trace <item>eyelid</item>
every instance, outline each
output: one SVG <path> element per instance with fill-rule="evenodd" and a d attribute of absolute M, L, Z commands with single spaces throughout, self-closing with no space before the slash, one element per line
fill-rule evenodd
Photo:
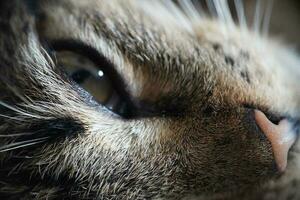
<path fill-rule="evenodd" d="M 69 51 L 78 54 L 87 58 L 93 62 L 96 66 L 100 66 L 99 68 L 107 74 L 113 79 L 115 78 L 119 79 L 118 81 L 124 82 L 123 80 L 115 69 L 115 67 L 113 63 L 112 63 L 105 57 L 95 49 L 92 47 L 81 42 L 74 40 L 71 39 L 67 40 L 52 40 L 50 43 L 50 47 L 56 51 Z"/>

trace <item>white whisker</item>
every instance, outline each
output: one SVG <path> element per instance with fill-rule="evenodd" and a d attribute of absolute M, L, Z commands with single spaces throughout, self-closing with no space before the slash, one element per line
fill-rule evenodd
<path fill-rule="evenodd" d="M 263 36 L 267 36 L 269 31 L 270 22 L 272 14 L 273 4 L 274 4 L 274 0 L 269 0 L 267 4 L 267 7 L 266 8 L 263 22 L 262 33 Z"/>
<path fill-rule="evenodd" d="M 247 23 L 245 12 L 244 6 L 242 0 L 234 0 L 234 2 L 236 9 L 239 23 L 242 29 L 247 29 L 248 26 Z"/>
<path fill-rule="evenodd" d="M 28 97 L 23 95 L 15 88 L 8 84 L 6 86 L 10 91 L 14 93 L 14 95 L 24 102 L 26 103 L 30 103 L 31 99 Z"/>
<path fill-rule="evenodd" d="M 30 146 L 44 142 L 45 140 L 41 141 L 29 143 L 27 143 L 23 145 L 14 147 L 8 148 L 1 150 L 0 148 L 0 153 L 11 151 L 17 149 L 23 148 L 29 146 Z"/>
<path fill-rule="evenodd" d="M 216 9 L 216 12 L 218 17 L 221 21 L 226 22 L 226 18 L 225 13 L 224 13 L 222 8 L 221 1 L 217 0 L 213 0 L 215 9 Z"/>
<path fill-rule="evenodd" d="M 234 23 L 233 20 L 231 12 L 228 5 L 228 0 L 222 0 L 224 1 L 219 1 L 220 3 L 221 8 L 223 12 L 225 19 L 226 22 L 228 26 L 232 27 Z"/>
<path fill-rule="evenodd" d="M 208 7 L 209 12 L 211 16 L 217 16 L 217 12 L 213 1 L 211 0 L 206 0 L 206 3 Z"/>
<path fill-rule="evenodd" d="M 254 32 L 259 33 L 260 33 L 261 22 L 262 16 L 261 9 L 262 5 L 261 4 L 261 0 L 256 0 L 256 4 L 254 16 L 253 22 L 253 26 L 252 24 Z"/>
<path fill-rule="evenodd" d="M 191 25 L 190 21 L 179 8 L 175 3 L 170 0 L 166 0 L 162 2 L 164 3 L 164 4 L 170 11 L 170 12 L 174 14 L 174 17 L 175 15 L 177 19 L 175 20 L 179 20 L 181 23 L 181 24 L 185 26 L 187 30 L 190 30 L 190 32 L 194 32 L 191 29 L 192 26 Z"/>
<path fill-rule="evenodd" d="M 14 117 L 6 115 L 0 114 L 0 117 L 13 120 L 18 121 L 25 122 L 28 120 L 24 119 L 23 119 L 19 117 Z"/>
<path fill-rule="evenodd" d="M 200 16 L 202 17 L 206 15 L 206 14 L 202 6 L 200 1 L 195 1 L 191 3 L 193 4 L 195 9 Z"/>
<path fill-rule="evenodd" d="M 40 138 L 29 140 L 24 141 L 20 142 L 13 143 L 6 145 L 0 147 L 0 153 L 9 151 L 25 147 L 44 142 L 45 140 L 49 138 L 50 137 L 42 137 L 44 138 Z"/>
<path fill-rule="evenodd" d="M 19 108 L 13 107 L 1 101 L 0 100 L 0 105 L 6 108 L 16 112 L 17 113 L 21 114 L 21 115 L 33 118 L 39 118 L 37 119 L 46 118 L 44 117 L 39 115 L 35 115 L 27 113 L 23 110 Z"/>
<path fill-rule="evenodd" d="M 33 133 L 21 133 L 19 134 L 14 134 L 0 135 L 0 138 L 5 138 L 15 137 L 26 136 L 35 134 Z"/>
<path fill-rule="evenodd" d="M 184 11 L 187 16 L 193 21 L 194 21 L 198 22 L 197 21 L 201 20 L 201 18 L 202 18 L 200 13 L 196 9 L 192 2 L 189 0 L 180 0 L 182 1 L 178 1 L 178 2 L 180 6 Z"/>

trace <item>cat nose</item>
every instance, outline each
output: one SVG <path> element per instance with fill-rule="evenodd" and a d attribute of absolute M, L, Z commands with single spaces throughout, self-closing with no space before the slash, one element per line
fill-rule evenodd
<path fill-rule="evenodd" d="M 258 110 L 255 110 L 255 119 L 257 124 L 266 136 L 270 142 L 272 146 L 273 154 L 279 171 L 282 172 L 286 169 L 287 165 L 288 152 L 297 139 L 298 125 L 295 121 L 285 118 L 278 120 L 278 124 L 274 123 L 262 112 Z"/>

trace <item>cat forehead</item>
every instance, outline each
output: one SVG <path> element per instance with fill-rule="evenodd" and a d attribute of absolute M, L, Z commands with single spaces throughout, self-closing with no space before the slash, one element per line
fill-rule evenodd
<path fill-rule="evenodd" d="M 166 23 L 159 24 L 157 20 L 151 15 L 144 14 L 145 4 L 134 1 L 128 1 L 128 3 L 117 1 L 112 1 L 100 3 L 102 1 L 92 1 L 87 4 L 78 2 L 73 0 L 73 4 L 62 4 L 58 5 L 49 3 L 43 7 L 45 12 L 50 19 L 46 20 L 46 30 L 42 30 L 49 39 L 68 38 L 82 41 L 98 50 L 118 65 L 125 60 L 136 66 L 144 65 L 152 69 L 159 66 L 161 70 L 172 68 L 181 68 L 184 66 L 192 66 L 185 70 L 191 70 L 193 65 L 197 65 L 201 57 L 205 57 L 204 48 L 198 45 L 198 39 L 185 29 L 177 25 Z M 124 57 L 122 62 L 117 60 Z"/>
<path fill-rule="evenodd" d="M 224 88 L 238 85 L 239 93 L 244 92 L 242 101 L 258 94 L 265 100 L 266 92 L 270 89 L 267 83 L 273 83 L 279 88 L 283 86 L 273 80 L 274 76 L 266 76 L 270 74 L 280 74 L 283 66 L 295 65 L 300 62 L 297 57 L 287 52 L 282 45 L 268 39 L 261 34 L 242 25 L 238 25 L 233 21 L 226 4 L 213 1 L 219 17 L 212 19 L 198 13 L 192 4 L 180 5 L 175 4 L 170 1 L 103 1 L 93 0 L 89 1 L 65 0 L 63 1 L 51 1 L 43 4 L 45 13 L 50 17 L 44 30 L 49 38 L 70 38 L 82 41 L 95 48 L 116 65 L 119 71 L 124 74 L 137 95 L 147 91 L 148 98 L 156 87 L 165 93 L 172 92 L 173 96 L 184 92 L 183 96 L 197 96 L 194 91 L 201 96 L 208 91 L 202 92 L 203 87 L 211 87 L 217 82 Z M 246 94 L 250 87 L 253 93 Z M 289 59 L 283 58 L 288 54 Z M 188 9 L 193 11 L 188 13 Z"/>
<path fill-rule="evenodd" d="M 82 35 L 88 32 L 92 31 L 102 35 L 104 39 L 116 43 L 121 49 L 130 51 L 130 55 L 135 55 L 135 57 L 154 61 L 157 55 L 168 54 L 192 59 L 193 55 L 200 56 L 196 53 L 208 43 L 217 46 L 222 46 L 223 50 L 231 54 L 238 54 L 240 50 L 256 52 L 258 49 L 261 52 L 268 48 L 268 41 L 247 28 L 245 24 L 236 25 L 231 16 L 227 3 L 219 3 L 218 1 L 213 4 L 216 9 L 219 8 L 218 17 L 211 19 L 203 10 L 200 5 L 198 7 L 189 1 L 178 1 L 179 5 L 169 1 L 147 1 L 143 0 L 139 1 L 103 1 L 93 0 L 88 2 L 73 0 L 64 0 L 57 3 L 53 3 L 45 7 L 59 17 L 63 28 L 68 29 Z M 79 27 L 72 29 L 69 25 L 75 23 Z M 91 27 L 87 31 L 87 26 Z M 66 13 L 70 14 L 68 17 Z"/>
<path fill-rule="evenodd" d="M 94 39 L 91 45 L 97 45 L 101 39 L 109 46 L 115 46 L 121 54 L 125 54 L 133 60 L 139 62 L 136 64 L 157 65 L 171 65 L 175 68 L 182 68 L 183 66 L 198 65 L 204 61 L 208 62 L 210 57 L 207 52 L 207 48 L 211 49 L 215 49 L 221 46 L 225 51 L 236 52 L 240 53 L 239 42 L 232 42 L 232 37 L 225 41 L 224 34 L 220 29 L 219 25 L 222 24 L 215 20 L 208 19 L 197 15 L 196 8 L 193 8 L 194 18 L 185 14 L 183 10 L 175 4 L 170 1 L 112 1 L 106 2 L 96 1 L 92 1 L 88 3 L 73 0 L 63 2 L 73 2 L 73 4 L 61 4 L 61 12 L 58 11 L 60 6 L 54 4 L 44 7 L 55 21 L 55 30 L 48 28 L 51 33 L 48 33 L 49 37 L 72 37 L 76 39 L 80 38 L 86 42 Z M 55 15 L 52 14 L 55 9 Z M 237 35 L 240 33 L 235 31 Z"/>

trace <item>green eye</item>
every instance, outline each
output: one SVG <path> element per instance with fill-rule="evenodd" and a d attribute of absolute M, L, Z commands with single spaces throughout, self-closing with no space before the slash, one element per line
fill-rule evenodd
<path fill-rule="evenodd" d="M 87 57 L 71 51 L 56 51 L 55 55 L 58 65 L 64 69 L 70 79 L 77 84 L 91 95 L 92 95 L 94 100 L 100 104 L 106 107 L 110 110 L 119 115 L 123 116 L 128 114 L 128 106 L 127 102 L 123 99 L 119 93 L 114 87 L 111 80 L 108 75 L 102 70 L 103 66 L 99 66 L 97 65 Z"/>

